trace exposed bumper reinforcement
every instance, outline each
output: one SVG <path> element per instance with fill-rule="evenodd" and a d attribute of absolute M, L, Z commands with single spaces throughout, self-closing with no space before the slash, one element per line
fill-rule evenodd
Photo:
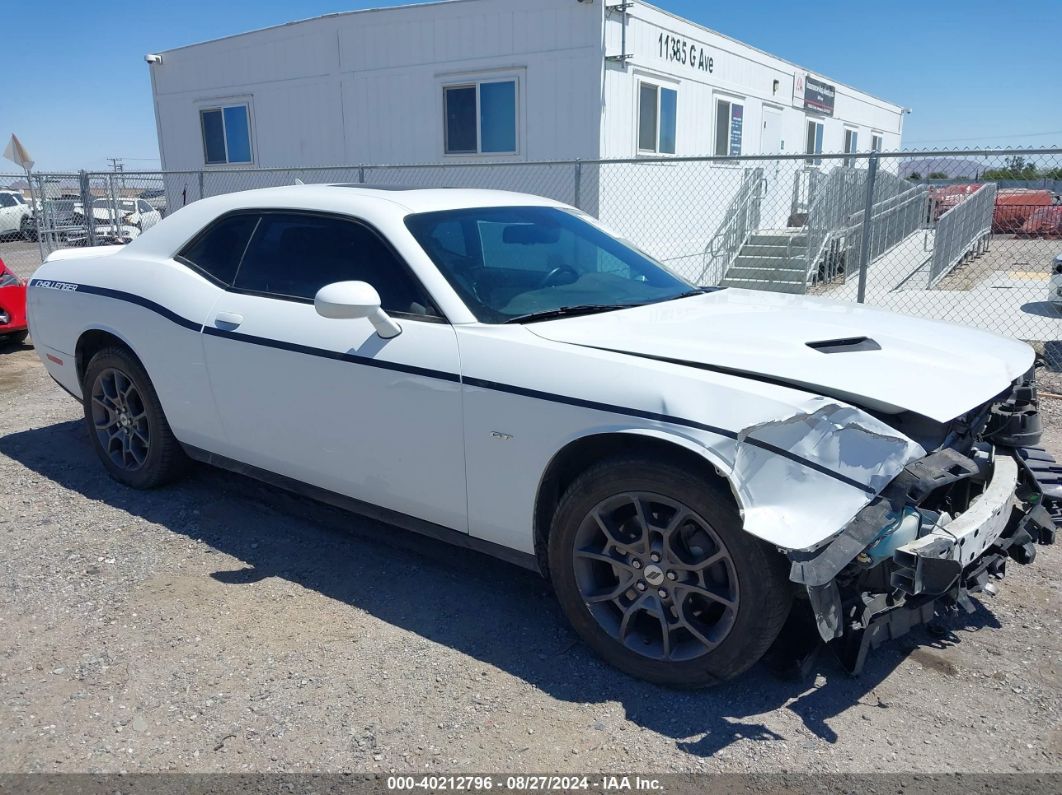
<path fill-rule="evenodd" d="M 996 455 L 993 474 L 983 493 L 973 501 L 965 512 L 945 525 L 937 524 L 928 534 L 896 550 L 893 558 L 897 568 L 891 575 L 891 585 L 912 595 L 922 594 L 939 595 L 949 590 L 959 577 L 963 569 L 983 554 L 1002 535 L 1010 520 L 1015 503 L 1014 495 L 1018 482 L 1018 465 L 1010 455 Z"/>
<path fill-rule="evenodd" d="M 817 625 L 822 643 L 812 643 L 805 626 L 802 643 L 774 653 L 783 658 L 788 654 L 802 667 L 823 648 L 833 649 L 850 673 L 859 673 L 870 650 L 946 612 L 975 609 L 970 594 L 995 592 L 989 581 L 1005 577 L 1008 558 L 1025 565 L 1035 560 L 1037 545 L 1054 543 L 1057 525 L 1062 527 L 1062 466 L 1042 448 L 996 448 L 990 464 L 985 456 L 976 460 L 945 450 L 913 463 L 851 522 L 847 530 L 823 548 L 806 555 L 792 554 L 791 580 L 806 585 L 810 609 L 798 614 Z M 955 519 L 922 508 L 924 522 L 919 538 L 904 545 L 883 563 L 885 575 L 874 578 L 873 568 L 863 570 L 867 579 L 859 580 L 859 562 L 851 553 L 857 542 L 873 540 L 872 526 L 880 528 L 905 505 L 915 506 L 934 488 L 970 478 L 983 484 L 983 489 Z"/>

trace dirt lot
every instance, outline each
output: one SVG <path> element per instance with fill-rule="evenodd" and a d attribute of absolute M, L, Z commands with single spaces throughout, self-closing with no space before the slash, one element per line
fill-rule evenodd
<path fill-rule="evenodd" d="M 737 682 L 704 692 L 673 692 L 631 680 L 598 662 L 571 634 L 542 580 L 521 570 L 276 492 L 240 477 L 201 467 L 182 484 L 151 493 L 132 492 L 108 480 L 92 454 L 74 401 L 49 380 L 28 346 L 0 356 L 0 771 L 617 771 L 1062 771 L 1062 601 L 1059 583 L 1062 545 L 1042 549 L 1034 567 L 1012 566 L 999 596 L 950 621 L 951 635 L 935 641 L 923 630 L 877 651 L 861 678 L 852 678 L 824 657 L 812 682 L 782 682 L 758 667 Z M 1062 453 L 1062 416 L 1052 404 L 1050 446 Z"/>

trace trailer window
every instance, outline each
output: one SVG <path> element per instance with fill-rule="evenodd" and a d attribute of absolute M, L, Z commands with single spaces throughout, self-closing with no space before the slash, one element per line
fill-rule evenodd
<path fill-rule="evenodd" d="M 740 156 L 742 152 L 743 118 L 743 104 L 721 99 L 717 101 L 715 149 L 715 156 Z"/>
<path fill-rule="evenodd" d="M 246 104 L 200 109 L 205 165 L 249 163 L 253 162 L 251 147 L 248 105 Z"/>
<path fill-rule="evenodd" d="M 844 134 L 844 152 L 848 154 L 858 152 L 858 131 L 850 129 L 845 129 Z M 844 158 L 844 167 L 852 167 L 856 165 L 856 158 Z"/>
<path fill-rule="evenodd" d="M 823 150 L 823 141 L 824 127 L 823 123 L 815 120 L 809 119 L 807 123 L 807 131 L 805 152 L 809 155 L 821 154 Z M 823 158 L 808 158 L 807 163 L 813 165 L 821 165 Z"/>
<path fill-rule="evenodd" d="M 444 145 L 446 154 L 517 154 L 517 81 L 513 79 L 506 80 L 479 81 L 468 84 L 444 87 Z"/>
<path fill-rule="evenodd" d="M 677 109 L 677 90 L 642 81 L 639 85 L 639 107 L 638 150 L 644 152 L 672 154 L 676 153 Z"/>

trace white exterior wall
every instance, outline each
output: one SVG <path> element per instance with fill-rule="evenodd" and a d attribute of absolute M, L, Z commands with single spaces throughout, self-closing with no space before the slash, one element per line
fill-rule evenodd
<path fill-rule="evenodd" d="M 815 74 L 837 90 L 833 117 L 812 114 L 794 104 L 793 85 L 803 69 L 639 1 L 628 16 L 626 65 L 604 60 L 621 51 L 622 15 L 606 11 L 604 0 L 585 3 L 563 0 L 455 0 L 432 4 L 336 14 L 164 52 L 152 71 L 162 164 L 169 171 L 205 171 L 205 193 L 291 181 L 297 174 L 252 175 L 244 182 L 204 164 L 199 109 L 234 101 L 250 107 L 254 168 L 382 164 L 456 164 L 637 157 L 638 87 L 642 78 L 677 89 L 677 156 L 713 155 L 717 98 L 726 97 L 744 104 L 742 154 L 803 152 L 809 115 L 825 123 L 823 151 L 842 151 L 846 125 L 859 131 L 859 149 L 869 150 L 872 133 L 881 133 L 885 150 L 900 147 L 903 109 Z M 684 164 L 587 166 L 583 170 L 580 205 L 686 275 L 695 276 L 702 252 L 722 221 L 743 174 L 742 165 Z M 492 75 L 517 77 L 518 153 L 514 155 L 445 155 L 443 85 Z M 554 167 L 385 171 L 371 171 L 368 181 L 516 189 L 573 202 L 576 194 L 573 167 Z M 784 226 L 789 214 L 794 170 L 804 166 L 798 163 L 763 163 L 767 185 L 761 227 Z M 660 57 L 660 36 L 676 36 L 713 60 L 711 72 Z M 170 207 L 199 198 L 196 176 L 167 178 Z M 780 121 L 776 140 L 761 140 L 765 109 L 774 109 Z M 330 173 L 306 179 L 357 179 L 357 174 Z"/>
<path fill-rule="evenodd" d="M 810 76 L 837 87 L 833 117 L 808 111 L 794 103 L 794 79 L 807 74 L 806 70 L 641 2 L 632 6 L 627 19 L 626 65 L 608 61 L 604 75 L 604 108 L 600 151 L 605 159 L 638 157 L 637 140 L 639 83 L 643 80 L 678 90 L 676 156 L 715 155 L 716 103 L 719 98 L 739 102 L 744 109 L 741 155 L 804 153 L 808 117 L 824 122 L 823 152 L 843 152 L 845 128 L 857 130 L 859 151 L 870 150 L 872 133 L 882 135 L 884 150 L 900 147 L 904 109 L 812 72 Z M 742 165 L 677 164 L 603 167 L 599 192 L 599 214 L 626 235 L 688 276 L 695 276 L 704 249 L 726 215 L 728 201 L 741 183 Z M 794 171 L 804 166 L 802 162 L 749 164 L 763 166 L 767 183 L 761 227 L 784 227 L 790 213 Z M 661 57 L 661 36 L 672 36 L 697 50 L 697 65 Z M 608 56 L 622 53 L 623 16 L 609 12 L 605 24 L 605 49 Z M 765 109 L 780 113 L 779 135 L 772 141 L 763 136 Z M 712 58 L 711 72 L 700 68 L 701 56 Z M 646 202 L 631 203 L 630 195 L 646 196 Z M 841 161 L 825 161 L 826 168 Z"/>
<path fill-rule="evenodd" d="M 460 0 L 453 2 L 339 14 L 291 24 L 164 52 L 152 70 L 163 168 L 168 170 L 205 169 L 198 109 L 229 100 L 250 102 L 255 167 L 322 166 L 374 163 L 468 162 L 470 155 L 444 155 L 442 85 L 469 77 L 514 74 L 519 81 L 518 106 L 520 152 L 513 156 L 481 156 L 485 160 L 545 160 L 597 156 L 600 114 L 601 6 L 564 0 Z"/>
<path fill-rule="evenodd" d="M 632 5 L 627 25 L 627 53 L 631 56 L 625 67 L 609 62 L 605 75 L 601 155 L 604 159 L 636 157 L 637 103 L 637 81 L 644 78 L 679 90 L 677 152 L 679 156 L 713 155 L 714 151 L 716 97 L 741 101 L 746 109 L 741 155 L 804 152 L 806 119 L 811 116 L 825 122 L 823 151 L 843 151 L 845 126 L 858 130 L 860 150 L 869 150 L 871 133 L 882 134 L 884 150 L 900 148 L 903 108 L 812 72 L 810 76 L 837 87 L 835 111 L 832 118 L 794 107 L 794 78 L 807 70 L 641 2 Z M 660 56 L 660 35 L 670 35 L 695 45 L 699 53 L 707 52 L 714 61 L 711 73 Z M 781 111 L 783 117 L 781 147 L 760 139 L 764 106 Z M 610 12 L 605 25 L 606 54 L 613 55 L 621 53 L 622 15 Z"/>

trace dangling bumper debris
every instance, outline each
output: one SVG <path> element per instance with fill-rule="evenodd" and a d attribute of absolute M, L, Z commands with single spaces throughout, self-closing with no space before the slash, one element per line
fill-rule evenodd
<path fill-rule="evenodd" d="M 852 673 L 859 673 L 870 650 L 932 620 L 935 615 L 962 608 L 972 613 L 971 593 L 995 593 L 995 582 L 1004 578 L 1008 560 L 1027 565 L 1035 559 L 1037 545 L 1054 543 L 1057 526 L 1062 524 L 1062 466 L 1042 447 L 999 447 L 983 441 L 973 445 L 967 455 L 947 448 L 912 463 L 830 543 L 810 554 L 792 553 L 791 579 L 804 586 L 819 635 Z"/>

